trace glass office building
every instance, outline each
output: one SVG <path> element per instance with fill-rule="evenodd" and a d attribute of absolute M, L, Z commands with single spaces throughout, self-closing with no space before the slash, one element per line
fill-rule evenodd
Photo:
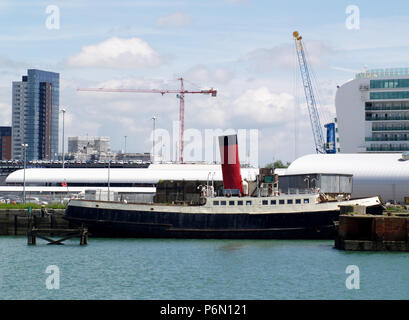
<path fill-rule="evenodd" d="M 12 115 L 13 135 L 13 158 L 18 159 L 24 159 L 23 150 L 20 144 L 24 143 L 28 145 L 27 150 L 27 160 L 52 160 L 58 158 L 59 92 L 59 74 L 57 73 L 33 69 L 28 69 L 27 76 L 23 76 L 21 82 L 13 82 L 13 111 Z"/>
<path fill-rule="evenodd" d="M 365 71 L 357 74 L 355 79 L 350 81 L 339 87 L 336 96 L 336 108 L 338 124 L 340 152 L 348 153 L 363 152 L 398 152 L 409 151 L 409 68 L 392 68 L 388 69 L 377 69 Z"/>

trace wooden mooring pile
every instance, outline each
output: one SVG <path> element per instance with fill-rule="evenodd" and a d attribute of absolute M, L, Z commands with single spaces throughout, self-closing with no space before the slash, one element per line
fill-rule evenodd
<path fill-rule="evenodd" d="M 38 222 L 38 217 L 32 214 L 31 210 L 28 210 L 29 215 L 27 233 L 27 245 L 37 245 L 37 238 L 39 238 L 48 241 L 48 245 L 63 245 L 63 242 L 72 238 L 79 237 L 80 241 L 80 245 L 88 245 L 88 229 L 83 225 L 78 228 L 58 228 L 42 227 Z M 59 237 L 56 239 L 52 238 Z"/>

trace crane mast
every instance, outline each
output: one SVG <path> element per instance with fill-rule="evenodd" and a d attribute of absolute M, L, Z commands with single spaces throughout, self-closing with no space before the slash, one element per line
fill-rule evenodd
<path fill-rule="evenodd" d="M 318 153 L 327 153 L 326 146 L 319 116 L 311 80 L 308 66 L 307 61 L 305 55 L 302 38 L 296 30 L 293 33 L 300 70 L 303 83 L 304 91 L 309 112 L 310 120 L 317 154 Z"/>

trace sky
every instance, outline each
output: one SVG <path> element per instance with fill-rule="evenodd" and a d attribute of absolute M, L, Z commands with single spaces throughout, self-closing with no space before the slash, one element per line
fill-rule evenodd
<path fill-rule="evenodd" d="M 185 99 L 185 129 L 195 129 L 204 135 L 205 130 L 258 130 L 258 151 L 256 160 L 260 166 L 278 160 L 290 162 L 303 155 L 315 152 L 314 141 L 297 62 L 292 32 L 297 30 L 303 38 L 316 85 L 315 89 L 322 126 L 336 116 L 334 103 L 337 86 L 351 79 L 364 68 L 409 67 L 407 54 L 409 42 L 405 36 L 409 30 L 409 3 L 405 1 L 266 1 L 248 0 L 190 1 L 106 0 L 92 1 L 76 0 L 66 1 L 0 0 L 0 125 L 11 125 L 11 95 L 12 81 L 19 81 L 29 68 L 60 72 L 60 106 L 65 108 L 65 136 L 107 136 L 111 138 L 111 150 L 125 150 L 129 152 L 152 152 L 152 116 L 157 117 L 156 128 L 167 131 L 172 135 L 173 122 L 179 118 L 179 101 L 174 94 L 81 92 L 76 89 L 92 87 L 141 89 L 178 89 L 180 85 L 177 78 L 184 77 L 186 90 L 218 89 L 217 97 L 199 94 L 186 94 Z M 161 153 L 173 159 L 172 146 L 166 146 Z M 202 160 L 199 154 L 185 154 L 186 160 Z M 353 5 L 354 11 L 347 11 Z"/>

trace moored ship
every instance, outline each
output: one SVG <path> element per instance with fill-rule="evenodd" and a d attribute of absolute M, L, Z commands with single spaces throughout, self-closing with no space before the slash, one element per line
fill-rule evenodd
<path fill-rule="evenodd" d="M 218 191 L 213 184 L 197 185 L 192 192 L 194 196 L 178 202 L 166 198 L 158 203 L 159 195 L 154 203 L 128 203 L 124 201 L 100 201 L 80 199 L 74 199 L 69 202 L 64 218 L 75 224 L 85 224 L 92 235 L 111 237 L 183 238 L 273 239 L 333 239 L 335 230 L 334 222 L 338 220 L 341 205 L 354 205 L 365 206 L 369 212 L 382 212 L 382 203 L 379 197 L 350 200 L 348 194 L 327 195 L 316 187 L 284 193 L 278 187 L 279 181 L 276 175 L 260 174 L 256 182 L 248 182 L 241 179 L 238 155 L 237 137 L 234 135 L 219 137 L 222 164 L 223 186 Z"/>

